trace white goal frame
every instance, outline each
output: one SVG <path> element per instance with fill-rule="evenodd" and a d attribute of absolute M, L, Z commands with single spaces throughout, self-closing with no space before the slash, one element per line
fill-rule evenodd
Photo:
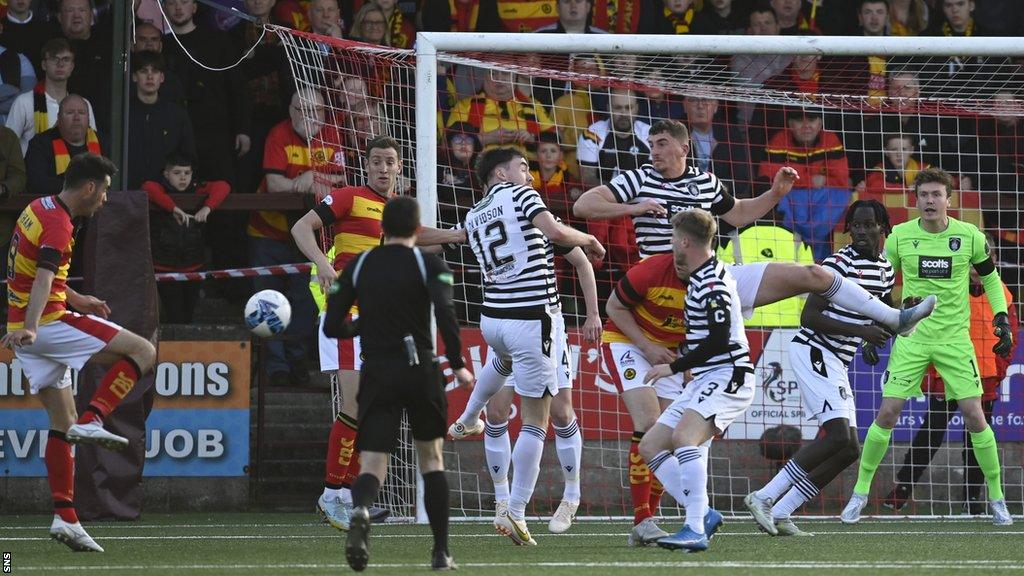
<path fill-rule="evenodd" d="M 437 126 L 437 108 L 436 101 L 438 52 L 493 52 L 562 54 L 579 53 L 606 53 L 629 54 L 673 53 L 717 56 L 775 54 L 838 56 L 858 56 L 869 54 L 892 56 L 938 57 L 959 54 L 982 56 L 1024 57 L 1024 39 L 1012 37 L 931 37 L 793 36 L 558 34 L 418 32 L 415 45 L 416 65 L 416 126 Z M 436 168 L 438 147 L 435 132 L 431 130 L 416 130 L 416 188 L 423 225 L 436 226 L 437 196 Z"/>

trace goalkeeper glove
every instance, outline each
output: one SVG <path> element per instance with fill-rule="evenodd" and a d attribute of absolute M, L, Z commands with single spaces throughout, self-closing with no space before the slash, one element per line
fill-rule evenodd
<path fill-rule="evenodd" d="M 1013 338 L 1012 331 L 1007 313 L 1001 312 L 996 314 L 993 320 L 994 329 L 993 333 L 1000 341 L 992 347 L 993 352 L 1005 358 L 1009 356 L 1013 347 Z"/>
<path fill-rule="evenodd" d="M 871 366 L 877 365 L 879 361 L 878 353 L 876 347 L 872 344 L 864 342 L 861 348 L 863 358 L 866 363 Z"/>

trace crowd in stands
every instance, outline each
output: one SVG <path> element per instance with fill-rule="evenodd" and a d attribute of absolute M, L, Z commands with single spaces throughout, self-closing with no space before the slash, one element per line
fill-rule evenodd
<path fill-rule="evenodd" d="M 412 128 L 388 107 L 414 105 L 410 72 L 383 59 L 351 59 L 323 72 L 324 93 L 298 94 L 281 38 L 263 31 L 263 24 L 276 24 L 319 35 L 402 49 L 413 48 L 417 31 L 657 34 L 1024 36 L 1024 13 L 1013 0 L 512 0 L 218 0 L 214 3 L 249 14 L 250 20 L 188 0 L 135 0 L 124 185 L 148 191 L 155 207 L 152 227 L 155 262 L 164 271 L 301 261 L 287 231 L 295 215 L 263 211 L 246 214 L 215 211 L 227 194 L 297 192 L 320 198 L 333 186 L 363 183 L 361 150 L 368 136 L 385 133 L 413 143 Z M 611 88 L 586 81 L 608 69 L 614 56 L 574 55 L 559 61 L 572 80 L 533 78 L 461 65 L 439 69 L 439 225 L 454 225 L 482 194 L 472 169 L 477 152 L 495 145 L 521 145 L 532 163 L 534 182 L 556 216 L 601 238 L 609 254 L 597 267 L 605 289 L 639 257 L 630 221 L 588 222 L 574 217 L 571 206 L 581 193 L 647 161 L 649 127 L 660 119 L 684 120 L 690 130 L 691 165 L 716 173 L 738 198 L 761 194 L 779 165 L 793 165 L 801 175 L 798 187 L 758 225 L 764 234 L 725 230 L 722 252 L 737 260 L 822 258 L 841 242 L 840 217 L 853 198 L 877 197 L 894 211 L 894 222 L 914 215 L 905 191 L 919 169 L 938 165 L 957 175 L 956 216 L 978 223 L 992 234 L 1012 291 L 1020 287 L 1020 175 L 1024 170 L 1024 132 L 1017 89 L 996 90 L 1007 115 L 958 117 L 921 109 L 914 99 L 980 73 L 979 59 L 955 58 L 927 67 L 873 57 L 738 55 L 718 62 L 750 88 L 817 95 L 824 87 L 871 98 L 895 97 L 896 106 L 842 113 L 808 99 L 807 106 L 769 106 L 668 93 L 662 80 L 677 73 L 683 59 L 636 59 L 634 83 Z M 0 195 L 59 192 L 69 158 L 84 151 L 106 151 L 111 114 L 113 0 L 6 0 L 0 8 L 0 160 Z M 189 323 L 197 291 L 163 292 L 164 318 Z M 199 211 L 184 212 L 167 193 L 193 192 L 206 197 Z M 465 252 L 448 256 L 474 286 L 474 259 Z M 407 152 L 404 190 L 412 193 L 412 149 Z M 1024 79 L 1015 61 L 1004 61 L 1005 77 Z M 10 238 L 10 219 L 0 217 L 0 243 Z M 458 298 L 477 302 L 480 296 L 462 293 Z M 465 305 L 462 318 L 473 320 L 474 312 Z M 324 56 L 336 48 L 320 44 Z"/>

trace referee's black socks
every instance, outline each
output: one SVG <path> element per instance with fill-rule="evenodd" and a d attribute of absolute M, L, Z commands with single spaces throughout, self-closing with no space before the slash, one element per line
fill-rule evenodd
<path fill-rule="evenodd" d="M 424 507 L 429 520 L 434 539 L 434 552 L 441 551 L 448 552 L 449 510 L 449 487 L 444 470 L 440 470 L 423 474 L 424 490 Z"/>
<path fill-rule="evenodd" d="M 367 473 L 363 473 L 358 476 L 351 488 L 353 507 L 364 507 L 369 509 L 372 505 L 377 496 L 380 485 L 379 481 L 375 475 Z"/>

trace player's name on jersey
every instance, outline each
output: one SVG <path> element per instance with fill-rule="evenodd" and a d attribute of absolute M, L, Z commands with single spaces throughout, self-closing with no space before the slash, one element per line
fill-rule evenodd
<path fill-rule="evenodd" d="M 477 207 L 472 214 L 469 215 L 469 222 L 470 227 L 475 228 L 483 225 L 495 219 L 503 216 L 504 214 L 503 206 L 499 205 L 488 208 L 485 204 Z"/>

